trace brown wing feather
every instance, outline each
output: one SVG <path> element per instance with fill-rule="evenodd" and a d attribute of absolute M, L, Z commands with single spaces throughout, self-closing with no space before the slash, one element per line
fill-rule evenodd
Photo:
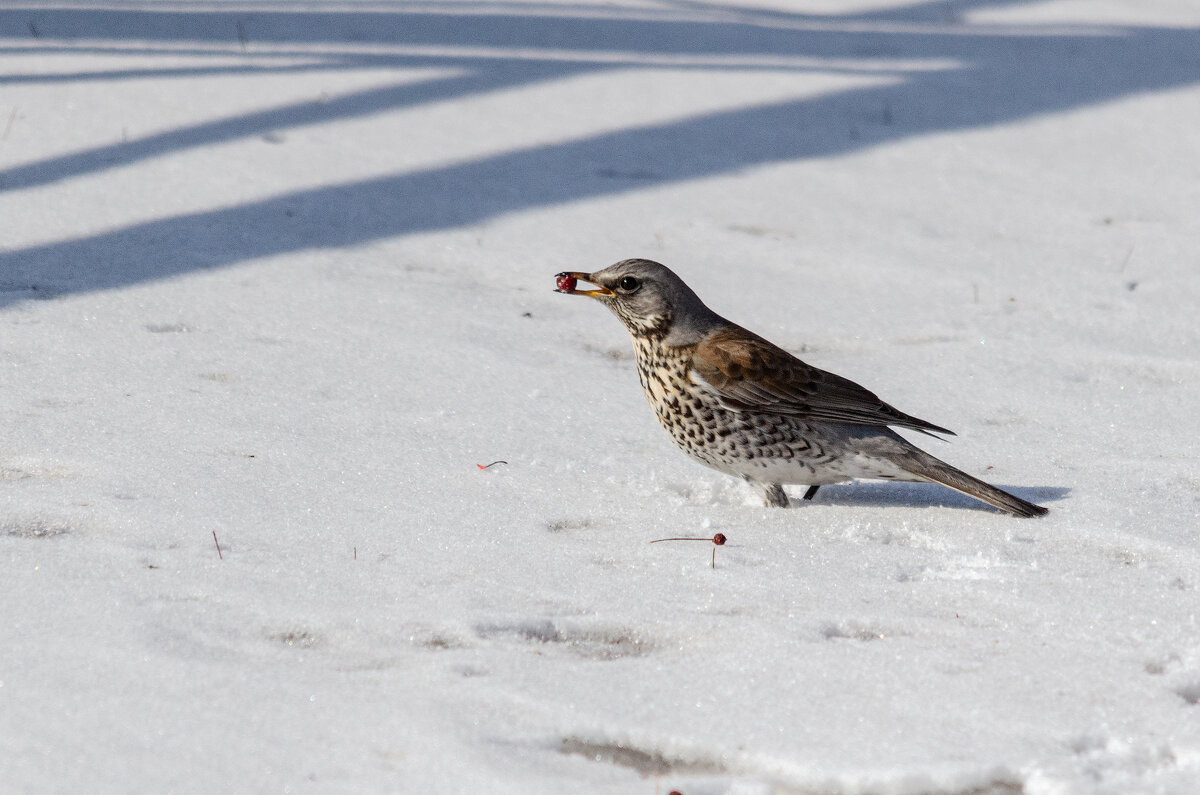
<path fill-rule="evenodd" d="M 692 366 L 696 374 L 713 389 L 724 404 L 735 410 L 751 410 L 818 420 L 878 426 L 892 425 L 953 435 L 949 430 L 899 411 L 865 388 L 845 378 L 809 365 L 757 335 L 732 324 L 699 344 L 694 352 Z"/>

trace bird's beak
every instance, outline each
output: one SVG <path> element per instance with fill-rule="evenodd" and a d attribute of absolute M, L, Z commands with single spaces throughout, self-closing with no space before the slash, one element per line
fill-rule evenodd
<path fill-rule="evenodd" d="M 580 290 L 575 287 L 578 280 L 595 283 L 590 274 L 577 272 L 563 272 L 556 275 L 556 292 L 567 294 L 582 295 L 597 298 L 612 296 L 613 291 L 598 285 L 593 289 Z"/>

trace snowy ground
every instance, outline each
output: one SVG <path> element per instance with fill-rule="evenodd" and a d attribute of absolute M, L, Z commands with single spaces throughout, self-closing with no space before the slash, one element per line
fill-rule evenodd
<path fill-rule="evenodd" d="M 1200 791 L 1200 398 L 1200 7 L 1190 0 L 780 2 L 464 3 L 5 2 L 0 28 L 0 791 L 28 792 L 877 793 L 1189 793 Z M 935 486 L 865 483 L 824 488 L 815 502 L 768 511 L 745 485 L 695 465 L 673 449 L 641 398 L 624 329 L 598 304 L 552 293 L 555 271 L 595 269 L 633 255 L 672 265 L 714 309 L 960 436 L 923 443 L 941 457 L 1052 508 L 1045 520 L 1013 520 Z M 721 532 L 730 538 L 711 569 L 709 544 L 647 544 L 650 539 Z"/>

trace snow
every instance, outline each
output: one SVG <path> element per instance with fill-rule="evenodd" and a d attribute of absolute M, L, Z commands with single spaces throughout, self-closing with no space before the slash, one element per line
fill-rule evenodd
<path fill-rule="evenodd" d="M 167 2 L 10 3 L 0 10 L 0 599 L 0 789 L 17 792 L 895 793 L 1190 793 L 1200 790 L 1200 476 L 1195 472 L 1200 354 L 1200 13 L 1184 0 L 1079 2 L 611 3 Z M 680 456 L 643 403 L 625 330 L 598 304 L 552 293 L 558 270 L 591 271 L 631 255 L 663 260 L 718 312 L 958 435 L 951 444 L 919 440 L 939 457 L 1051 508 L 1044 520 L 1015 520 L 934 485 L 868 483 L 824 487 L 814 502 L 767 510 L 748 487 Z M 697 542 L 647 543 L 720 532 L 726 546 Z"/>

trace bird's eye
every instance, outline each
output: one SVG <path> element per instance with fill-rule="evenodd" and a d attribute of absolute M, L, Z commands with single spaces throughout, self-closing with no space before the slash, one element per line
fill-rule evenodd
<path fill-rule="evenodd" d="M 618 285 L 620 290 L 627 293 L 631 293 L 640 288 L 641 284 L 640 280 L 632 276 L 626 276 L 621 279 Z"/>

